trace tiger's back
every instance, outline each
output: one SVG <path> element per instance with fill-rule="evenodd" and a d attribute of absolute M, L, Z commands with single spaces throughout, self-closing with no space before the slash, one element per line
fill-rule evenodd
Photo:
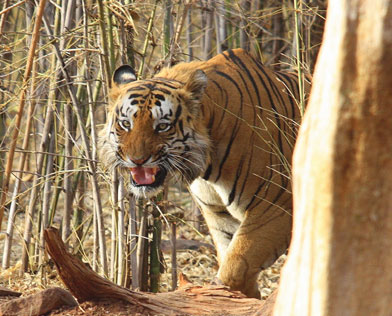
<path fill-rule="evenodd" d="M 193 197 L 199 204 L 217 248 L 219 264 L 218 279 L 233 289 L 241 291 L 250 297 L 259 297 L 257 278 L 261 269 L 268 266 L 287 249 L 290 240 L 292 199 L 290 191 L 290 162 L 300 115 L 297 103 L 298 95 L 297 77 L 293 75 L 271 71 L 240 48 L 219 55 L 205 62 L 184 63 L 162 71 L 149 82 L 155 82 L 157 91 L 162 92 L 166 110 L 160 105 L 160 114 L 149 114 L 152 120 L 162 121 L 165 116 L 173 116 L 171 127 L 165 132 L 152 132 L 151 141 L 168 134 L 161 142 L 166 151 L 173 149 L 176 155 L 170 164 L 193 176 L 185 176 Z M 139 114 L 132 121 L 134 128 L 128 130 L 129 144 L 145 144 L 137 139 L 145 132 L 142 127 L 150 124 L 147 114 L 137 133 L 138 120 L 142 120 Z M 170 161 L 163 153 L 159 159 L 158 150 L 144 149 L 151 152 L 143 156 L 156 157 L 156 168 L 164 170 L 166 161 Z M 127 97 L 121 96 L 120 100 L 128 100 L 137 82 L 124 85 Z M 146 160 L 144 171 L 156 174 L 154 163 Z M 123 135 L 118 131 L 117 136 L 121 147 Z M 152 89 L 148 95 L 149 101 L 155 95 Z M 129 164 L 130 168 L 143 168 L 135 164 Z M 139 113 L 143 113 L 144 108 L 140 107 Z M 141 98 L 146 102 L 147 96 Z"/>

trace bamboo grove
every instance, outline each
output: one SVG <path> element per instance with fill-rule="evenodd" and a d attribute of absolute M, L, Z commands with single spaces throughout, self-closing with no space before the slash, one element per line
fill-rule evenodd
<path fill-rule="evenodd" d="M 297 68 L 308 73 L 312 72 L 322 35 L 326 6 L 326 0 L 258 0 L 219 0 L 151 0 L 147 1 L 131 0 L 4 0 L 0 6 L 0 172 L 1 198 L 0 213 L 2 270 L 18 265 L 19 271 L 39 274 L 43 280 L 50 269 L 44 249 L 43 229 L 52 225 L 60 227 L 63 239 L 73 252 L 102 274 L 121 285 L 153 291 L 159 291 L 159 277 L 163 267 L 159 248 L 162 230 L 166 231 L 173 247 L 172 258 L 172 289 L 176 288 L 176 230 L 178 225 L 191 225 L 198 229 L 194 207 L 175 185 L 155 201 L 136 201 L 127 193 L 126 186 L 116 172 L 109 174 L 97 160 L 97 134 L 105 120 L 112 71 L 121 64 L 132 64 L 140 78 L 147 78 L 164 66 L 196 59 L 207 59 L 229 48 L 242 47 L 249 50 L 266 64 L 276 68 Z M 173 190 L 181 197 L 173 202 Z"/>

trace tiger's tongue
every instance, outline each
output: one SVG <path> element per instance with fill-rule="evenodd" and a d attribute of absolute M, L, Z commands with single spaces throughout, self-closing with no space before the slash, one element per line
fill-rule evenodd
<path fill-rule="evenodd" d="M 158 167 L 149 168 L 145 167 L 133 167 L 135 168 L 130 168 L 131 174 L 132 177 L 135 182 L 140 185 L 147 185 L 151 184 L 155 182 L 155 176 L 158 171 Z"/>

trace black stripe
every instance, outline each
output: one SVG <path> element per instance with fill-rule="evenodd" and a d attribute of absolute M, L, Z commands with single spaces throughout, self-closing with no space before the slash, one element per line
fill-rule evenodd
<path fill-rule="evenodd" d="M 228 202 L 227 206 L 231 205 L 234 200 L 235 195 L 238 181 L 240 177 L 242 170 L 246 154 L 246 151 L 243 151 L 243 153 L 241 159 L 237 168 L 235 180 L 233 184 L 232 189 L 229 195 Z"/>
<path fill-rule="evenodd" d="M 158 94 L 154 94 L 154 97 L 161 101 L 164 101 L 165 99 L 166 98 L 162 95 Z"/>
<path fill-rule="evenodd" d="M 213 165 L 209 164 L 203 176 L 201 177 L 205 180 L 208 181 L 209 178 L 211 174 L 212 170 L 212 166 Z"/>
<path fill-rule="evenodd" d="M 181 118 L 178 123 L 178 125 L 182 135 L 184 136 L 183 122 Z M 184 141 L 187 139 L 183 139 Z"/>
<path fill-rule="evenodd" d="M 256 176 L 254 175 L 249 175 L 252 162 L 254 151 L 255 146 L 251 146 L 251 151 L 249 157 L 250 157 L 248 161 L 248 166 L 246 171 L 246 175 L 244 181 L 243 181 L 240 193 L 238 195 L 237 199 L 237 203 L 240 204 L 241 199 L 242 201 L 242 196 L 245 191 L 246 183 L 249 176 Z M 252 144 L 253 142 L 254 134 L 252 134 L 252 138 L 250 142 Z"/>
<path fill-rule="evenodd" d="M 175 117 L 173 121 L 173 125 L 177 125 L 176 124 L 182 112 L 182 108 L 180 104 L 177 108 L 175 115 Z"/>
<path fill-rule="evenodd" d="M 236 119 L 235 125 L 234 125 L 232 134 L 231 135 L 230 140 L 226 148 L 226 150 L 222 160 L 221 161 L 219 166 L 217 178 L 216 177 L 215 182 L 217 182 L 221 176 L 222 168 L 228 157 L 230 151 L 239 129 L 238 124 L 238 119 Z M 229 81 L 236 87 L 238 92 L 239 92 L 240 98 L 240 102 L 242 108 L 243 102 L 243 95 L 241 90 L 236 82 L 229 76 L 227 74 L 220 71 L 216 71 L 217 74 L 223 77 Z"/>
<path fill-rule="evenodd" d="M 277 109 L 273 101 L 273 99 L 269 89 L 268 89 L 266 84 L 264 80 L 261 76 L 259 72 L 256 72 L 256 73 L 266 92 L 272 109 L 273 111 L 277 126 L 278 126 L 278 138 L 279 148 L 282 152 L 283 154 L 282 138 L 281 133 L 280 120 L 279 118 Z M 255 63 L 259 70 L 264 74 L 266 78 L 270 81 L 270 79 L 266 73 L 265 72 L 262 65 L 260 64 Z"/>
<path fill-rule="evenodd" d="M 217 87 L 220 91 L 222 100 L 224 98 L 220 104 L 220 106 L 224 108 L 225 109 L 227 109 L 228 103 L 227 91 L 221 87 L 219 83 L 214 80 L 211 80 Z M 226 112 L 227 111 L 223 110 L 221 112 L 221 117 L 217 125 L 216 129 L 219 129 L 221 125 Z M 211 117 L 208 125 L 207 126 L 210 130 L 212 127 L 212 126 L 214 119 L 214 115 L 211 115 Z"/>
<path fill-rule="evenodd" d="M 271 167 L 269 170 L 269 176 L 265 177 L 265 179 L 261 179 L 261 183 L 260 184 L 253 195 L 252 199 L 250 201 L 247 205 L 245 209 L 247 210 L 249 209 L 259 193 L 264 186 L 269 183 L 268 180 L 272 178 L 272 174 L 273 172 Z M 258 206 L 262 201 L 262 199 L 260 199 L 256 204 L 251 207 L 254 208 Z M 267 195 L 269 186 L 268 185 L 266 189 L 264 192 L 263 198 Z M 273 162 L 272 155 L 274 154 L 270 153 L 270 166 Z"/>
<path fill-rule="evenodd" d="M 130 99 L 142 97 L 145 95 L 141 94 L 139 94 L 133 93 L 129 95 L 128 99 Z M 132 89 L 133 91 L 133 88 Z M 129 93 L 129 90 L 128 91 Z"/>
<path fill-rule="evenodd" d="M 242 69 L 240 70 L 244 70 L 248 76 L 248 77 L 251 82 L 255 92 L 257 96 L 258 104 L 259 106 L 261 100 L 258 87 L 257 84 L 254 79 L 249 70 L 246 66 L 238 56 L 234 54 L 234 53 L 231 49 L 229 52 L 229 55 L 234 63 Z M 250 94 L 250 98 L 252 101 L 251 93 L 250 93 L 247 85 L 245 83 L 245 88 L 247 89 L 249 96 Z M 254 104 L 253 104 L 254 106 L 256 105 Z"/>

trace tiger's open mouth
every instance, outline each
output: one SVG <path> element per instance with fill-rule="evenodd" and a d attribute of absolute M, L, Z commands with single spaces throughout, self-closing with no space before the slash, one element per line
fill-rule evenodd
<path fill-rule="evenodd" d="M 166 170 L 157 166 L 155 167 L 141 167 L 140 166 L 136 167 L 130 168 L 132 185 L 138 187 L 144 186 L 145 187 L 157 187 L 162 185 L 165 179 L 167 174 Z"/>

